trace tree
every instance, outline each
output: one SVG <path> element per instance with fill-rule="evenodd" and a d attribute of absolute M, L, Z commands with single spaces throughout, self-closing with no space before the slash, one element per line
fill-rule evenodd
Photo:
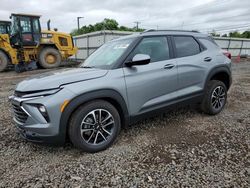
<path fill-rule="evenodd" d="M 233 32 L 228 33 L 230 34 L 223 34 L 222 37 L 226 37 L 241 38 L 250 38 L 250 31 L 245 31 L 241 33 L 237 31 L 233 31 Z M 213 34 L 211 34 L 214 36 L 217 36 Z"/>
<path fill-rule="evenodd" d="M 235 32 L 230 32 L 229 35 L 229 37 L 241 38 L 241 34 L 237 31 L 233 31 Z"/>
<path fill-rule="evenodd" d="M 125 26 L 119 26 L 118 22 L 116 20 L 112 19 L 105 18 L 102 22 L 99 22 L 93 25 L 89 24 L 91 25 L 81 27 L 78 31 L 78 29 L 74 29 L 71 33 L 71 35 L 76 36 L 74 35 L 79 35 L 88 33 L 97 31 L 106 30 L 112 30 L 129 31 L 135 31 L 140 32 L 144 30 L 144 29 L 139 28 L 137 29 L 133 28 L 129 28 Z"/>
<path fill-rule="evenodd" d="M 250 31 L 244 31 L 242 34 L 242 38 L 250 38 Z"/>
<path fill-rule="evenodd" d="M 215 37 L 220 37 L 220 34 L 219 34 L 214 31 L 211 33 L 209 34 Z"/>

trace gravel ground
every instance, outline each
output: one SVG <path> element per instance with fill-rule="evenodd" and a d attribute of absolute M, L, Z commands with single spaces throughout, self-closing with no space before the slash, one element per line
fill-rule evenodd
<path fill-rule="evenodd" d="M 48 70 L 39 70 L 17 74 L 13 72 L 0 73 L 0 106 L 1 110 L 0 125 L 0 187 L 120 187 L 226 187 L 250 187 L 250 66 L 250 62 L 242 62 L 233 66 L 233 84 L 229 93 L 228 102 L 224 111 L 216 116 L 208 116 L 191 109 L 184 109 L 172 112 L 138 123 L 127 130 L 123 130 L 116 143 L 106 151 L 94 154 L 90 154 L 79 151 L 68 144 L 63 147 L 55 147 L 39 145 L 27 142 L 21 139 L 11 119 L 7 97 L 11 94 L 17 83 L 27 77 Z"/>

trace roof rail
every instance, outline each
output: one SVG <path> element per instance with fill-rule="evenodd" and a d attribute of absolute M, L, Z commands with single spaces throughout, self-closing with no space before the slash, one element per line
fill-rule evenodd
<path fill-rule="evenodd" d="M 167 31 L 171 31 L 174 32 L 172 31 L 177 32 L 192 32 L 199 33 L 199 31 L 195 30 L 170 30 L 172 29 L 166 30 L 161 30 L 149 29 L 144 31 L 141 33 L 154 32 L 158 32 Z"/>
<path fill-rule="evenodd" d="M 141 32 L 141 33 L 152 32 L 153 31 L 157 31 L 154 29 L 148 29 L 146 30 Z"/>

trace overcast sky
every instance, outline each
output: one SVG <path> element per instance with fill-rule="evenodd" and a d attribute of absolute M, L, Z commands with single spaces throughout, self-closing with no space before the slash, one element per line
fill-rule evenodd
<path fill-rule="evenodd" d="M 197 29 L 203 32 L 211 31 L 213 28 L 221 33 L 223 33 L 237 28 L 240 30 L 250 29 L 250 0 L 177 0 L 97 0 L 1 0 L 0 13 L 0 20 L 7 19 L 11 13 L 29 13 L 42 15 L 42 27 L 45 28 L 47 19 L 51 19 L 51 25 L 53 28 L 57 28 L 61 31 L 69 32 L 73 29 L 77 27 L 76 16 L 84 16 L 84 19 L 79 20 L 81 25 L 92 24 L 102 21 L 105 18 L 112 18 L 117 20 L 119 24 L 131 27 L 135 26 L 135 20 L 140 22 L 140 27 L 147 29 L 155 28 L 164 29 L 188 29 L 195 30 Z"/>

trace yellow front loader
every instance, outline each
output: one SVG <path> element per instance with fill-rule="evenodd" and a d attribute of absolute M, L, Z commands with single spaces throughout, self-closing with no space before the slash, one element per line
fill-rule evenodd
<path fill-rule="evenodd" d="M 41 67 L 46 68 L 52 68 L 57 67 L 61 64 L 62 60 L 64 60 L 71 56 L 76 54 L 77 48 L 74 46 L 72 37 L 68 34 L 60 32 L 50 30 L 49 21 L 48 24 L 48 30 L 41 30 L 40 21 L 40 16 L 36 15 L 20 14 L 11 14 L 12 21 L 10 34 L 0 34 L 0 72 L 4 71 L 9 64 L 19 65 L 20 64 L 24 65 L 31 62 L 37 62 Z"/>

